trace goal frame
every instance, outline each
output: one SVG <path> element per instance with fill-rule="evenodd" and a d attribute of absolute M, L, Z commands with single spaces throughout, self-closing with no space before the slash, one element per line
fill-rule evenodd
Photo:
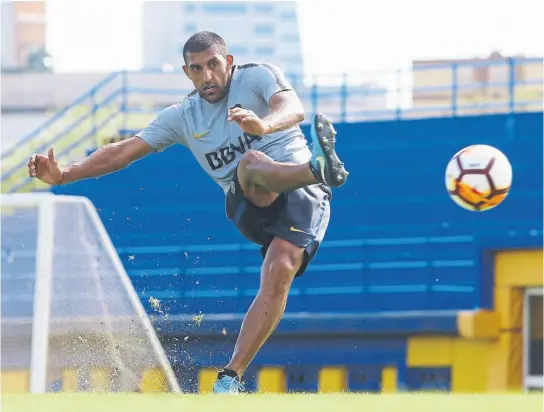
<path fill-rule="evenodd" d="M 177 393 L 181 392 L 179 384 L 164 350 L 155 332 L 148 315 L 134 289 L 133 285 L 101 220 L 94 206 L 88 198 L 81 196 L 56 195 L 52 193 L 17 193 L 13 194 L 1 194 L 0 199 L 1 207 L 15 207 L 19 206 L 34 207 L 38 208 L 36 259 L 36 271 L 33 307 L 30 372 L 30 393 L 47 393 L 47 375 L 51 306 L 52 275 L 54 251 L 54 237 L 55 205 L 63 203 L 78 204 L 83 205 L 96 229 L 103 247 L 111 257 L 115 268 L 126 291 L 137 316 L 141 319 L 143 326 L 165 375 L 172 392 Z"/>
<path fill-rule="evenodd" d="M 522 351 L 523 355 L 523 389 L 526 391 L 536 388 L 544 389 L 544 377 L 530 374 L 530 366 L 529 352 L 531 328 L 531 324 L 530 297 L 544 296 L 544 289 L 540 287 L 526 288 L 523 294 L 523 323 L 522 327 L 523 345 Z"/>

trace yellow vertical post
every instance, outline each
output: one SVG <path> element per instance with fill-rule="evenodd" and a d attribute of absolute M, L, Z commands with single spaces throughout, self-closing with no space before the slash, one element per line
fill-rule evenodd
<path fill-rule="evenodd" d="M 264 368 L 259 371 L 257 379 L 258 392 L 262 393 L 286 393 L 286 378 L 284 370 L 281 368 Z"/>
<path fill-rule="evenodd" d="M 341 367 L 324 367 L 319 372 L 318 385 L 319 383 L 319 392 L 324 393 L 331 393 L 342 392 L 347 390 L 347 372 L 345 368 Z"/>

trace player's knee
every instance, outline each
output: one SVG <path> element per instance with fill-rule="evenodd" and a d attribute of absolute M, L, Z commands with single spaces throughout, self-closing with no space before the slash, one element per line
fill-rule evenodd
<path fill-rule="evenodd" d="M 282 298 L 286 297 L 296 274 L 302 263 L 304 250 L 283 240 L 277 239 L 274 249 L 269 249 L 270 256 L 267 257 L 261 282 L 261 292 L 276 298 Z"/>
<path fill-rule="evenodd" d="M 243 156 L 239 163 L 237 172 L 240 185 L 245 196 L 250 202 L 259 207 L 266 207 L 273 203 L 278 195 L 263 188 L 259 183 L 257 177 L 260 165 L 272 160 L 265 154 L 256 150 L 248 150 Z"/>
<path fill-rule="evenodd" d="M 279 298 L 285 298 L 287 295 L 291 286 L 294 276 L 297 270 L 292 259 L 290 259 L 286 256 L 282 256 L 267 266 L 267 278 L 263 279 L 260 289 L 260 293 L 268 296 L 274 299 Z"/>
<path fill-rule="evenodd" d="M 250 194 L 251 176 L 251 172 L 255 165 L 259 163 L 260 156 L 262 153 L 255 150 L 247 150 L 244 154 L 240 160 L 237 170 L 238 178 L 240 184 L 246 195 L 246 196 Z"/>
<path fill-rule="evenodd" d="M 253 169 L 255 169 L 261 162 L 265 161 L 270 158 L 262 152 L 255 150 L 251 149 L 246 151 L 242 157 L 240 161 L 238 166 L 239 170 L 244 171 L 249 175 Z"/>

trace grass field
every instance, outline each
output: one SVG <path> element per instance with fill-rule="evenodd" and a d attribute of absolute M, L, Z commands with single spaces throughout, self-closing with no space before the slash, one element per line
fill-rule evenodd
<path fill-rule="evenodd" d="M 518 410 L 525 412 L 541 412 L 543 408 L 542 394 L 518 395 L 449 395 L 435 394 L 373 395 L 369 394 L 313 395 L 312 394 L 219 396 L 209 395 L 145 395 L 131 394 L 127 395 L 107 394 L 52 394 L 50 395 L 4 395 L 2 399 L 3 412 L 137 412 L 181 412 L 185 411 L 222 412 L 231 410 L 238 412 L 282 412 L 307 410 L 313 412 L 331 411 L 338 412 L 387 412 L 391 411 L 416 412 L 511 412 Z"/>

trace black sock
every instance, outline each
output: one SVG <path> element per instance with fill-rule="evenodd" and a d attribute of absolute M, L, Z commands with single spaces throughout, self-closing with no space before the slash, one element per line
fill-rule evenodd
<path fill-rule="evenodd" d="M 229 376 L 233 378 L 239 377 L 238 376 L 238 374 L 233 370 L 226 368 L 222 368 L 218 373 L 218 379 L 220 379 L 225 376 Z"/>

